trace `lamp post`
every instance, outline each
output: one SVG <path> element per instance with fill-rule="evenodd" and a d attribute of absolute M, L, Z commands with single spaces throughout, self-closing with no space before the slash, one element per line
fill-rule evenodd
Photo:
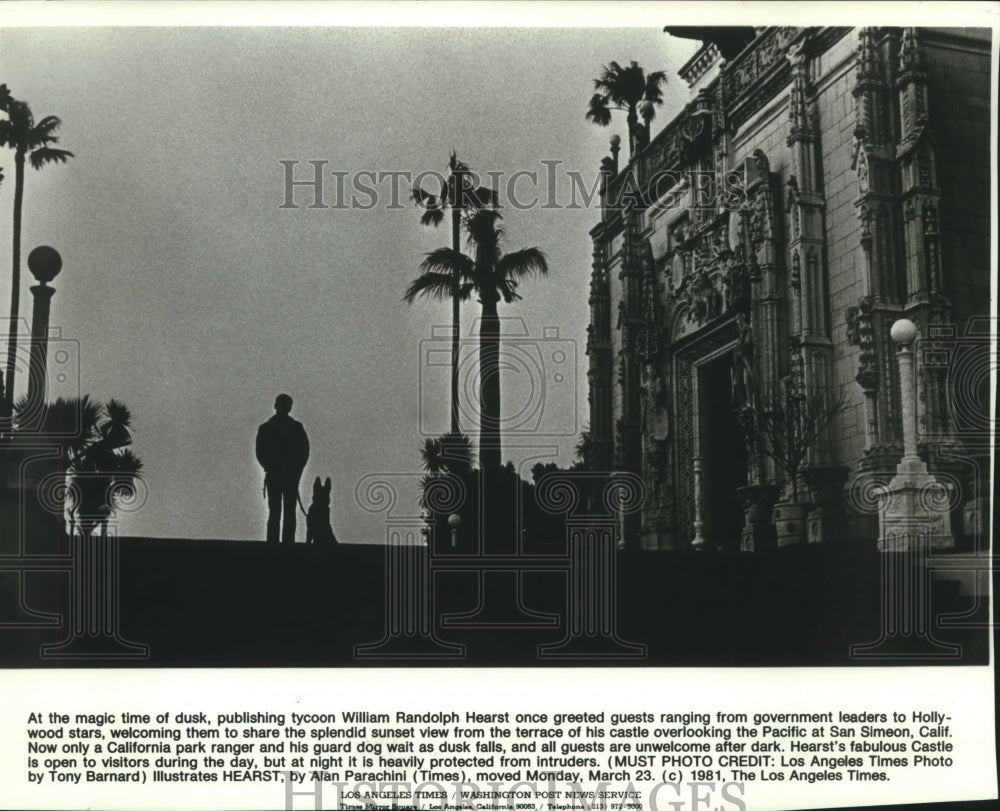
<path fill-rule="evenodd" d="M 895 321 L 890 330 L 890 336 L 897 348 L 904 452 L 894 477 L 880 496 L 880 524 L 879 549 L 885 551 L 908 551 L 918 545 L 933 549 L 953 548 L 954 542 L 950 528 L 950 494 L 946 487 L 935 479 L 917 453 L 916 399 L 913 368 L 913 346 L 918 334 L 917 326 L 907 318 Z"/>
<path fill-rule="evenodd" d="M 39 425 L 47 394 L 47 347 L 51 299 L 56 289 L 47 285 L 61 272 L 62 262 L 60 254 L 53 248 L 43 245 L 35 248 L 29 255 L 27 260 L 28 268 L 39 284 L 30 288 L 34 298 L 28 379 L 28 389 L 27 406 L 21 422 L 29 431 Z"/>
<path fill-rule="evenodd" d="M 904 453 L 900 464 L 908 469 L 924 468 L 917 454 L 916 425 L 914 406 L 915 395 L 913 381 L 913 345 L 918 335 L 917 326 L 909 319 L 900 319 L 893 323 L 890 330 L 890 336 L 897 347 L 897 359 L 899 371 L 901 398 L 902 425 L 904 445 Z"/>
<path fill-rule="evenodd" d="M 913 346 L 918 336 L 917 326 L 909 319 L 899 319 L 891 325 L 890 336 L 897 348 L 904 452 L 894 477 L 878 496 L 880 528 L 878 547 L 884 554 L 881 561 L 881 630 L 879 638 L 873 642 L 851 646 L 851 657 L 858 658 L 956 659 L 961 656 L 961 647 L 938 641 L 934 635 L 934 618 L 932 610 L 931 577 L 927 560 L 930 554 L 955 547 L 950 528 L 950 491 L 930 473 L 917 453 L 916 402 L 913 368 Z"/>

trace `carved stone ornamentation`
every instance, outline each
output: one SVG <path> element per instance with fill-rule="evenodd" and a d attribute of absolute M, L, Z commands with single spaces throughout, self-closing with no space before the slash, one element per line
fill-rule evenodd
<path fill-rule="evenodd" d="M 795 175 L 791 175 L 786 184 L 785 209 L 790 226 L 790 241 L 794 242 L 799 237 L 801 229 L 798 204 L 799 202 L 799 190 L 797 180 Z"/>
<path fill-rule="evenodd" d="M 800 255 L 797 251 L 792 254 L 791 262 L 791 266 L 789 274 L 789 283 L 792 288 L 799 288 L 801 285 L 801 262 Z"/>
<path fill-rule="evenodd" d="M 787 142 L 790 146 L 798 141 L 812 141 L 814 136 L 807 97 L 808 84 L 807 73 L 807 53 L 808 39 L 804 38 L 791 46 L 786 55 L 791 67 L 792 79 L 789 97 L 789 132 Z"/>
<path fill-rule="evenodd" d="M 865 150 L 862 147 L 858 152 L 856 167 L 858 191 L 859 196 L 867 194 L 870 188 L 868 160 Z"/>
<path fill-rule="evenodd" d="M 726 312 L 736 311 L 743 312 L 749 311 L 750 303 L 750 276 L 746 264 L 739 261 L 735 254 L 730 254 L 727 258 L 723 277 L 725 308 Z"/>
<path fill-rule="evenodd" d="M 688 277 L 677 292 L 677 301 L 679 306 L 686 309 L 688 321 L 701 325 L 719 316 L 722 312 L 723 296 L 716 286 L 708 272 L 704 270 L 697 270 Z"/>
<path fill-rule="evenodd" d="M 859 347 L 859 368 L 856 379 L 863 389 L 872 390 L 876 388 L 879 378 L 877 358 L 875 349 L 874 330 L 871 299 L 863 298 L 857 307 L 849 307 L 846 314 L 848 343 Z"/>
<path fill-rule="evenodd" d="M 651 490 L 657 507 L 663 508 L 672 486 L 669 463 L 669 441 L 671 434 L 671 428 L 669 410 L 669 397 L 664 376 L 659 368 L 649 364 L 644 369 L 642 425 L 642 435 L 644 439 L 644 453 L 651 479 Z"/>
<path fill-rule="evenodd" d="M 737 341 L 733 356 L 733 363 L 731 372 L 732 378 L 733 401 L 737 409 L 754 405 L 756 388 L 754 368 L 754 337 L 749 319 L 742 312 L 736 315 L 737 335 Z"/>

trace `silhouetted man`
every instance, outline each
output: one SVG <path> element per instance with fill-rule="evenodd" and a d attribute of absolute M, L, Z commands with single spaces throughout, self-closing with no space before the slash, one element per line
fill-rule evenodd
<path fill-rule="evenodd" d="M 275 413 L 270 419 L 259 427 L 256 439 L 256 458 L 265 470 L 265 487 L 268 503 L 267 542 L 277 544 L 283 514 L 284 521 L 281 536 L 283 543 L 295 543 L 296 509 L 299 482 L 309 455 L 309 443 L 303 425 L 289 416 L 293 401 L 288 394 L 279 394 L 274 403 Z"/>

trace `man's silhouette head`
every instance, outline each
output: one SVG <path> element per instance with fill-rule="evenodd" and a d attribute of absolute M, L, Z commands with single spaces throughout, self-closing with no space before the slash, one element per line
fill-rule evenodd
<path fill-rule="evenodd" d="M 276 398 L 274 405 L 275 411 L 279 414 L 287 415 L 292 410 L 293 400 L 288 394 L 279 394 Z"/>

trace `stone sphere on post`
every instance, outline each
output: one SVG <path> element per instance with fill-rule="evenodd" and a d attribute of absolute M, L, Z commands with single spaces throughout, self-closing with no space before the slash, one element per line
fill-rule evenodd
<path fill-rule="evenodd" d="M 43 245 L 37 247 L 31 251 L 27 259 L 28 268 L 37 281 L 43 285 L 52 281 L 60 273 L 62 266 L 61 257 L 57 250 L 49 246 Z"/>
<path fill-rule="evenodd" d="M 893 341 L 899 345 L 909 346 L 915 341 L 918 335 L 918 330 L 915 324 L 911 321 L 907 319 L 899 319 L 892 324 L 890 331 L 890 335 Z"/>
<path fill-rule="evenodd" d="M 462 522 L 461 516 L 457 513 L 453 513 L 448 516 L 447 522 L 451 531 L 451 547 L 456 548 L 458 544 L 458 529 Z"/>
<path fill-rule="evenodd" d="M 610 139 L 610 144 L 613 149 L 617 149 L 620 145 L 621 141 L 621 137 L 617 134 L 613 134 Z"/>

